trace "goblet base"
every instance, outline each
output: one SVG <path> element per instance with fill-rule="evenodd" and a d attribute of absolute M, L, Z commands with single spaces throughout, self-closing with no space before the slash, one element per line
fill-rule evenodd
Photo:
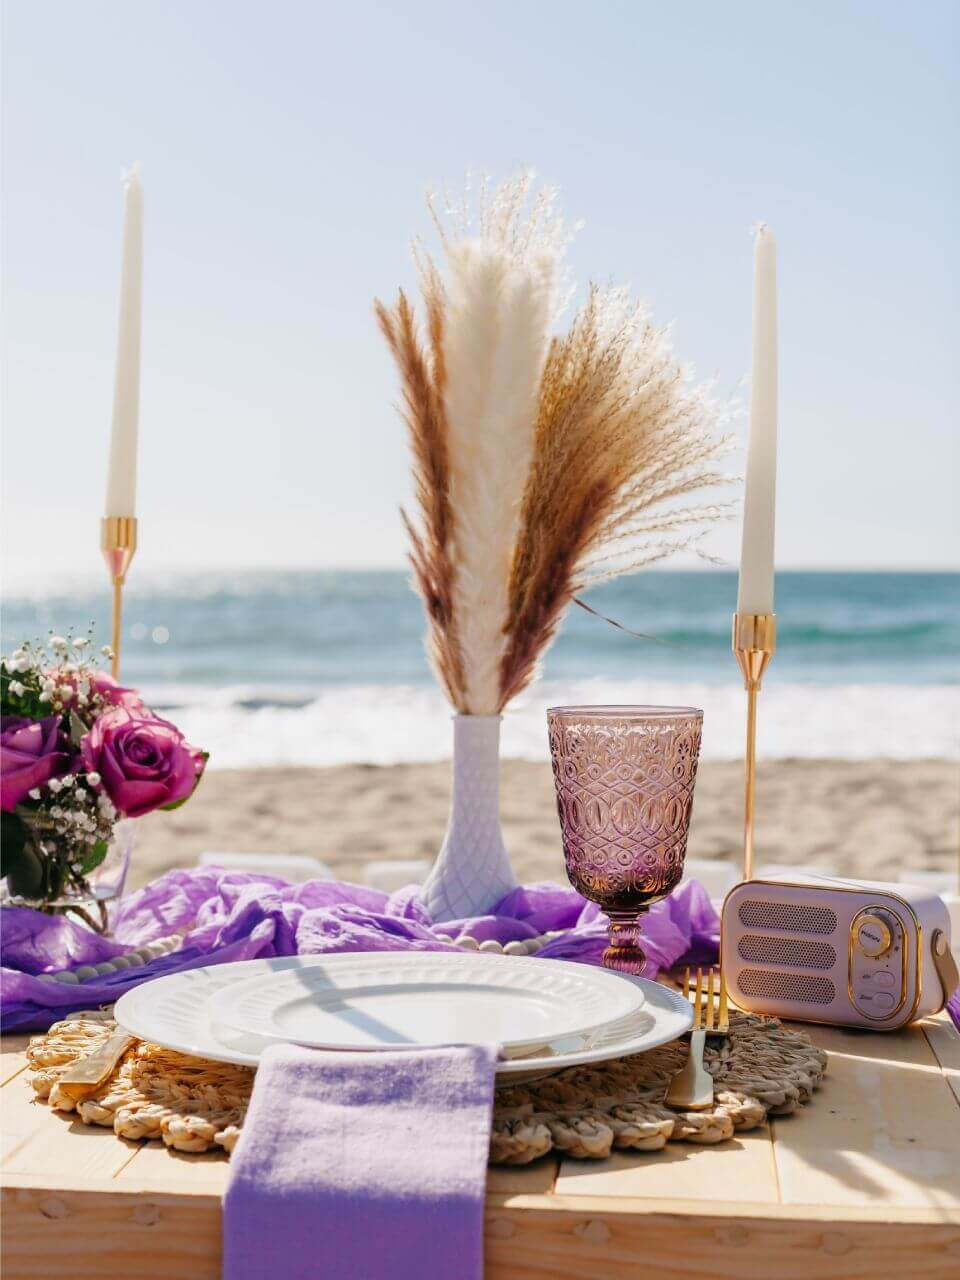
<path fill-rule="evenodd" d="M 646 958 L 640 942 L 642 916 L 647 908 L 641 908 L 628 911 L 618 911 L 608 910 L 610 944 L 602 954 L 602 966 L 633 976 L 642 976 Z"/>

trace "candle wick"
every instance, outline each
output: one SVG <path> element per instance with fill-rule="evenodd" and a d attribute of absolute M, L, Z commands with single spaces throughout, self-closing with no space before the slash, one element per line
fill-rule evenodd
<path fill-rule="evenodd" d="M 750 233 L 754 238 L 758 238 L 766 233 L 768 225 L 763 219 L 751 224 Z"/>
<path fill-rule="evenodd" d="M 127 168 L 122 170 L 121 180 L 125 188 L 134 177 L 139 177 L 141 173 L 141 161 L 136 160 Z"/>

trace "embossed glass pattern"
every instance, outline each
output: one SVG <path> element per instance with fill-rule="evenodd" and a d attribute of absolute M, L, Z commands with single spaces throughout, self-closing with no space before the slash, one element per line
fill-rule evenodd
<path fill-rule="evenodd" d="M 625 706 L 552 708 L 547 712 L 551 753 L 567 875 L 582 895 L 598 903 L 611 920 L 611 945 L 603 955 L 606 966 L 638 974 L 643 964 L 639 914 L 670 893 L 682 878 L 701 738 L 702 712 L 694 708 Z"/>

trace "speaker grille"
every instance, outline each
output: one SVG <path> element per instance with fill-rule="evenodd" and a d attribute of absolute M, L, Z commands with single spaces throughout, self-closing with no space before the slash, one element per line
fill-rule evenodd
<path fill-rule="evenodd" d="M 738 950 L 740 958 L 751 963 L 772 964 L 804 969 L 830 969 L 836 962 L 836 952 L 830 943 L 800 939 L 748 934 L 739 939 Z"/>
<path fill-rule="evenodd" d="M 740 923 L 749 928 L 759 928 L 799 933 L 826 935 L 832 933 L 837 927 L 837 917 L 834 911 L 826 907 L 818 907 L 800 904 L 747 899 L 740 904 L 738 912 Z"/>
<path fill-rule="evenodd" d="M 824 976 L 750 969 L 742 971 L 736 982 L 743 995 L 813 1004 L 830 1004 L 836 995 L 833 982 Z"/>

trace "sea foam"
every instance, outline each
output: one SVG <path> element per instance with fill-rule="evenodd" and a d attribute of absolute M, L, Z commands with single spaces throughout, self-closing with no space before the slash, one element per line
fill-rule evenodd
<path fill-rule="evenodd" d="M 447 758 L 451 744 L 450 711 L 438 692 L 425 685 L 336 685 L 312 690 L 242 686 L 213 690 L 192 686 L 147 688 L 144 692 L 162 714 L 169 714 L 189 738 L 210 752 L 210 768 L 243 768 L 285 765 L 322 766 L 358 762 L 385 765 Z M 826 685 L 777 682 L 769 675 L 760 699 L 759 753 L 762 758 L 960 758 L 960 685 Z M 689 705 L 705 710 L 702 759 L 737 760 L 743 751 L 745 698 L 741 685 L 596 678 L 540 684 L 521 698 L 503 717 L 502 755 L 539 761 L 548 758 L 545 711 L 549 705 L 615 703 Z"/>

